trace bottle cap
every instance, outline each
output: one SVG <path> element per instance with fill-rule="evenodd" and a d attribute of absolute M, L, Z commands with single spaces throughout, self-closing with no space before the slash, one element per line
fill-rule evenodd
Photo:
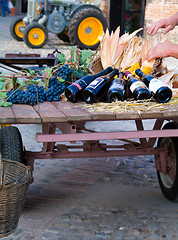
<path fill-rule="evenodd" d="M 130 71 L 125 71 L 125 75 L 126 79 L 129 75 L 131 75 Z"/>

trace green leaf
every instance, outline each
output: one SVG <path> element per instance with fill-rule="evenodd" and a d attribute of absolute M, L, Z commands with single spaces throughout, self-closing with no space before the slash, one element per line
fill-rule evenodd
<path fill-rule="evenodd" d="M 0 82 L 0 90 L 5 90 L 5 82 Z"/>
<path fill-rule="evenodd" d="M 63 64 L 66 62 L 66 59 L 64 54 L 62 52 L 59 56 L 59 54 L 55 57 L 57 57 L 59 62 Z"/>
<path fill-rule="evenodd" d="M 9 78 L 5 80 L 5 89 L 8 91 L 13 89 L 13 80 Z"/>
<path fill-rule="evenodd" d="M 57 78 L 59 82 L 64 83 L 65 83 L 65 80 L 63 78 L 59 77 Z"/>
<path fill-rule="evenodd" d="M 4 77 L 0 77 L 0 82 L 3 82 L 5 78 Z"/>
<path fill-rule="evenodd" d="M 83 77 L 84 75 L 85 77 L 85 73 L 80 69 L 76 70 L 75 73 L 76 78 L 78 78 L 78 79 Z"/>
<path fill-rule="evenodd" d="M 52 77 L 52 69 L 48 67 L 47 66 L 44 70 L 43 75 L 50 77 Z"/>
<path fill-rule="evenodd" d="M 70 50 L 70 54 L 72 58 L 74 55 L 74 48 L 76 47 L 72 46 L 69 46 Z"/>
<path fill-rule="evenodd" d="M 6 99 L 7 97 L 7 96 L 6 92 L 0 92 L 0 99 Z"/>
<path fill-rule="evenodd" d="M 13 104 L 9 102 L 5 102 L 2 100 L 0 100 L 0 106 L 3 107 L 7 107 L 12 105 Z"/>
<path fill-rule="evenodd" d="M 83 65 L 85 63 L 87 59 L 92 57 L 94 53 L 92 51 L 88 50 L 82 50 L 80 54 L 80 64 Z"/>

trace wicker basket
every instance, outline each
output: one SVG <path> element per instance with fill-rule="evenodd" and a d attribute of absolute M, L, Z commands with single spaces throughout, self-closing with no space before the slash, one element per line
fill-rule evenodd
<path fill-rule="evenodd" d="M 96 59 L 92 61 L 90 66 L 89 71 L 93 74 L 97 73 L 103 70 L 103 68 L 101 63 L 101 59 L 102 58 L 98 57 Z"/>
<path fill-rule="evenodd" d="M 31 173 L 30 168 L 21 163 L 16 162 L 9 160 L 3 159 L 2 160 L 0 155 L 0 238 L 3 237 L 7 236 L 10 234 L 17 228 L 20 215 L 22 211 L 26 192 L 29 186 L 31 179 Z"/>

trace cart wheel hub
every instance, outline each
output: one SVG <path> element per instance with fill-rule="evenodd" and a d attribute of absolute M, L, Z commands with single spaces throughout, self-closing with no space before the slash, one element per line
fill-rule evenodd
<path fill-rule="evenodd" d="M 88 35 L 89 34 L 91 33 L 91 28 L 89 27 L 87 27 L 85 31 Z"/>
<path fill-rule="evenodd" d="M 19 28 L 19 32 L 23 33 L 23 32 L 25 28 L 25 26 L 20 26 Z"/>
<path fill-rule="evenodd" d="M 34 39 L 38 39 L 38 34 L 35 34 L 33 35 Z"/>
<path fill-rule="evenodd" d="M 21 38 L 23 38 L 23 31 L 25 28 L 25 23 L 24 25 L 23 21 L 19 21 L 21 22 L 18 22 L 15 26 L 14 30 L 16 35 Z"/>

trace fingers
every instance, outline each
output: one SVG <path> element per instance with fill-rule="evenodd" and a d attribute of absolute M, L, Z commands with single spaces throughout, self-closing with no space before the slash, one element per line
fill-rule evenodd
<path fill-rule="evenodd" d="M 164 30 L 164 34 L 168 33 L 171 29 L 172 31 L 172 26 L 170 25 L 168 25 Z"/>
<path fill-rule="evenodd" d="M 167 26 L 167 20 L 165 19 L 160 19 L 159 21 L 153 24 L 148 28 L 147 32 L 148 34 L 152 34 L 155 35 L 160 28 L 168 27 Z"/>
<path fill-rule="evenodd" d="M 149 61 L 157 57 L 155 52 L 154 51 L 150 51 L 147 56 L 146 59 L 148 61 Z"/>
<path fill-rule="evenodd" d="M 153 24 L 147 31 L 148 34 L 150 35 L 151 34 L 155 35 L 157 32 L 161 27 L 159 24 Z"/>
<path fill-rule="evenodd" d="M 152 26 L 148 28 L 147 32 L 149 35 L 154 32 L 155 32 L 155 27 L 157 27 L 153 24 L 154 25 L 150 25 Z"/>

